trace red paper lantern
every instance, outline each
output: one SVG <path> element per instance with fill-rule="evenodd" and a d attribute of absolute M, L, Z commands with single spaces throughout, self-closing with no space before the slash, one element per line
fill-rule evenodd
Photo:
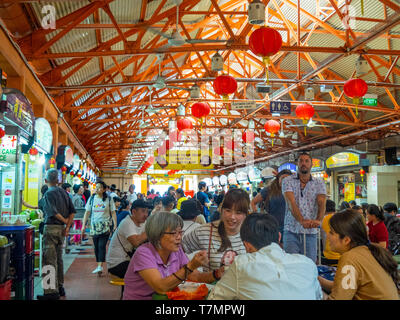
<path fill-rule="evenodd" d="M 56 162 L 57 161 L 53 158 L 52 158 L 49 160 L 50 168 L 54 168 L 54 166 Z"/>
<path fill-rule="evenodd" d="M 250 143 L 254 141 L 255 140 L 255 136 L 254 131 L 250 130 L 245 130 L 247 131 L 244 131 L 242 135 L 242 139 L 244 143 Z"/>
<path fill-rule="evenodd" d="M 228 100 L 228 96 L 229 94 L 233 94 L 237 89 L 237 83 L 236 79 L 231 76 L 227 75 L 219 75 L 214 81 L 213 86 L 215 93 L 222 96 L 224 100 Z"/>
<path fill-rule="evenodd" d="M 299 119 L 303 120 L 304 128 L 304 132 L 306 136 L 306 125 L 309 120 L 314 116 L 315 111 L 312 105 L 306 103 L 304 104 L 298 105 L 295 110 L 296 115 Z"/>
<path fill-rule="evenodd" d="M 261 27 L 253 32 L 250 36 L 249 41 L 249 47 L 252 52 L 256 55 L 262 57 L 264 64 L 268 65 L 270 62 L 270 56 L 274 55 L 281 49 L 282 43 L 282 38 L 279 32 L 274 29 L 267 27 Z"/>
<path fill-rule="evenodd" d="M 29 154 L 32 156 L 36 156 L 38 153 L 38 149 L 34 147 L 32 147 L 31 149 L 30 147 Z"/>
<path fill-rule="evenodd" d="M 78 172 L 77 177 L 80 178 L 81 178 L 82 174 L 82 172 Z"/>
<path fill-rule="evenodd" d="M 359 79 L 358 78 L 354 79 L 350 79 L 345 82 L 344 87 L 344 93 L 349 97 L 353 99 L 353 103 L 356 104 L 356 113 L 358 116 L 358 109 L 357 107 L 359 103 L 359 98 L 363 97 L 367 92 L 368 91 L 368 87 L 366 83 L 363 79 Z"/>
<path fill-rule="evenodd" d="M 5 135 L 5 130 L 1 128 L 0 129 L 0 139 L 4 137 Z"/>
<path fill-rule="evenodd" d="M 179 131 L 182 131 L 188 129 L 193 129 L 193 125 L 192 122 L 188 119 L 184 118 L 177 120 L 177 127 Z"/>
<path fill-rule="evenodd" d="M 210 112 L 210 108 L 208 104 L 203 102 L 197 102 L 193 104 L 191 108 L 192 115 L 197 118 L 199 118 L 206 117 Z"/>
<path fill-rule="evenodd" d="M 362 179 L 363 182 L 363 177 L 365 173 L 365 170 L 361 169 L 360 170 L 359 172 Z"/>
<path fill-rule="evenodd" d="M 70 176 L 73 177 L 75 175 L 74 171 L 71 170 L 70 172 Z"/>
<path fill-rule="evenodd" d="M 272 147 L 273 145 L 273 139 L 275 134 L 279 132 L 280 128 L 280 124 L 278 121 L 274 120 L 269 120 L 265 123 L 264 128 L 271 136 L 272 138 Z"/>
<path fill-rule="evenodd" d="M 64 166 L 61 168 L 62 174 L 65 174 L 67 170 L 68 169 Z"/>

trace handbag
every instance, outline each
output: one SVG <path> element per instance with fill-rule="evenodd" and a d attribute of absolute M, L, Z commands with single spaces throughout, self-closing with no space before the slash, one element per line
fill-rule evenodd
<path fill-rule="evenodd" d="M 136 250 L 137 249 L 133 248 L 132 251 L 127 251 L 120 240 L 118 233 L 118 231 L 116 234 L 119 242 L 124 251 L 129 257 L 129 258 L 133 258 L 132 257 L 134 254 Z"/>

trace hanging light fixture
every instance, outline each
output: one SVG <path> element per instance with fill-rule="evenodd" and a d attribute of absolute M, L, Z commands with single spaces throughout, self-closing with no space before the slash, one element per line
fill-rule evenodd
<path fill-rule="evenodd" d="M 315 96 L 314 89 L 311 87 L 307 87 L 305 90 L 305 100 L 308 101 L 313 101 Z"/>
<path fill-rule="evenodd" d="M 254 0 L 253 2 L 249 3 L 248 10 L 248 20 L 250 24 L 259 25 L 264 25 L 265 21 L 265 5 L 259 0 Z"/>
<path fill-rule="evenodd" d="M 355 66 L 356 72 L 356 76 L 358 77 L 362 75 L 367 73 L 369 71 L 369 67 L 368 62 L 361 54 L 356 61 Z"/>
<path fill-rule="evenodd" d="M 198 99 L 200 96 L 200 87 L 196 84 L 192 86 L 190 90 L 190 98 L 193 99 Z"/>
<path fill-rule="evenodd" d="M 211 62 L 211 70 L 214 71 L 221 71 L 223 70 L 223 66 L 224 62 L 222 55 L 221 56 L 218 52 L 212 57 Z"/>

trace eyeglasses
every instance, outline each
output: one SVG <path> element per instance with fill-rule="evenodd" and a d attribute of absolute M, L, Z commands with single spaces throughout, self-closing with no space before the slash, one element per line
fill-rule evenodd
<path fill-rule="evenodd" d="M 179 236 L 183 236 L 183 235 L 185 231 L 177 231 L 173 232 L 164 232 L 164 234 L 169 234 L 175 236 L 173 237 L 177 237 L 179 234 Z"/>

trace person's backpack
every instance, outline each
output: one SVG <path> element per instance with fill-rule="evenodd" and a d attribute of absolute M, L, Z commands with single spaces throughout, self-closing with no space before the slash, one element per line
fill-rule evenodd
<path fill-rule="evenodd" d="M 396 255 L 400 254 L 400 219 L 397 217 L 392 216 L 394 217 L 390 217 L 385 220 L 385 224 L 388 231 L 389 236 L 388 239 L 388 248 L 390 252 L 394 255 Z"/>

